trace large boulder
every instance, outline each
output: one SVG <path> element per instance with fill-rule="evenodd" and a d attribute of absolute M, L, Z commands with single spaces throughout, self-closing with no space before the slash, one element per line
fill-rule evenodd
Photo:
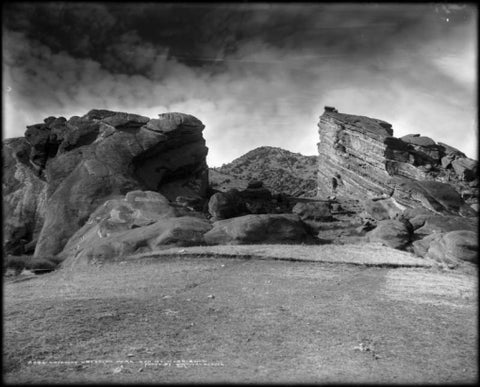
<path fill-rule="evenodd" d="M 226 192 L 218 192 L 212 195 L 208 203 L 208 210 L 211 216 L 213 221 L 218 220 L 226 219 L 250 213 L 249 212 L 245 202 L 236 189 L 232 189 Z"/>
<path fill-rule="evenodd" d="M 463 261 L 478 264 L 478 233 L 466 230 L 457 230 L 444 233 L 433 234 L 423 239 L 413 243 L 414 252 L 419 256 L 432 259 L 438 262 L 452 266 L 456 266 Z"/>
<path fill-rule="evenodd" d="M 73 234 L 84 225 L 93 210 L 106 201 L 133 190 L 148 190 L 160 192 L 173 202 L 177 196 L 206 197 L 208 185 L 208 168 L 206 162 L 207 149 L 202 134 L 204 126 L 196 117 L 181 113 L 170 113 L 160 114 L 158 120 L 138 115 L 104 110 L 93 110 L 81 117 L 74 116 L 69 119 L 50 117 L 42 124 L 29 126 L 25 135 L 30 148 L 27 160 L 46 185 L 43 225 L 39 233 L 35 251 L 35 257 L 55 255 L 60 252 Z"/>
<path fill-rule="evenodd" d="M 478 168 L 478 161 L 468 158 L 457 158 L 451 162 L 452 167 L 461 180 L 470 181 L 474 180 L 477 176 Z"/>
<path fill-rule="evenodd" d="M 59 256 L 64 259 L 70 256 L 82 257 L 87 256 L 91 258 L 101 250 L 109 251 L 113 254 L 123 255 L 135 252 L 140 248 L 148 249 L 155 248 L 164 243 L 203 244 L 202 235 L 212 227 L 203 214 L 192 211 L 185 211 L 181 206 L 177 207 L 161 194 L 151 191 L 136 191 L 128 192 L 125 196 L 108 200 L 97 208 L 90 216 L 87 222 L 72 236 Z M 185 225 L 185 230 L 180 233 L 179 229 Z M 156 226 L 148 228 L 151 224 L 156 224 Z"/>
<path fill-rule="evenodd" d="M 417 134 L 410 134 L 399 138 L 404 142 L 410 144 L 416 152 L 412 152 L 416 157 L 418 163 L 419 158 L 423 162 L 425 166 L 429 161 L 431 164 L 437 164 L 441 158 L 442 154 L 443 148 L 432 139 L 428 137 Z"/>
<path fill-rule="evenodd" d="M 300 218 L 294 214 L 263 214 L 255 215 L 254 214 L 218 221 L 213 223 L 213 228 L 204 235 L 205 242 L 212 245 L 221 244 L 244 244 L 267 243 L 298 243 L 307 242 L 312 240 Z"/>
<path fill-rule="evenodd" d="M 409 245 L 412 239 L 413 230 L 408 221 L 392 220 L 383 220 L 378 222 L 376 227 L 372 231 L 368 232 L 367 237 L 370 242 L 380 242 L 390 247 L 397 249 L 404 249 Z"/>
<path fill-rule="evenodd" d="M 297 214 L 304 223 L 308 225 L 311 230 L 318 232 L 321 225 L 325 222 L 332 221 L 333 219 L 331 211 L 331 206 L 330 202 L 326 201 L 320 202 L 300 202 L 296 203 L 292 210 L 292 213 Z"/>
<path fill-rule="evenodd" d="M 402 205 L 409 207 L 414 207 L 425 208 L 437 214 L 450 215 L 474 216 L 475 214 L 472 208 L 466 204 L 459 193 L 449 184 L 431 180 L 421 181 L 416 181 L 411 179 L 407 179 L 403 177 L 393 177 L 390 182 L 394 188 L 393 197 Z"/>
<path fill-rule="evenodd" d="M 174 246 L 188 246 L 205 244 L 203 235 L 213 227 L 207 220 L 192 216 L 166 218 L 146 226 L 114 232 L 102 234 L 99 225 L 91 228 L 79 238 L 75 237 L 60 255 L 65 258 L 63 267 L 79 263 L 89 263 L 93 261 L 102 262 L 133 254 L 148 252 L 163 248 Z"/>
<path fill-rule="evenodd" d="M 476 231 L 478 228 L 478 218 L 471 217 L 469 218 L 454 216 L 423 215 L 419 215 L 409 220 L 412 225 L 413 225 L 416 235 L 421 236 L 437 233 L 448 232 L 458 230 L 463 230 Z"/>
<path fill-rule="evenodd" d="M 377 199 L 367 199 L 363 201 L 365 212 L 368 216 L 376 220 L 380 220 L 393 219 L 399 215 L 402 214 L 405 207 L 400 205 L 394 198 L 379 198 Z"/>
<path fill-rule="evenodd" d="M 129 192 L 123 197 L 122 196 L 108 200 L 98 207 L 90 216 L 88 221 L 74 235 L 83 235 L 87 233 L 89 229 L 96 227 L 99 234 L 106 236 L 113 232 L 117 232 L 149 225 L 161 219 L 179 216 L 177 210 L 172 206 L 167 198 L 157 192 L 136 190 Z M 72 237 L 69 242 L 70 243 L 76 239 Z"/>
<path fill-rule="evenodd" d="M 239 191 L 240 196 L 244 202 L 249 213 L 254 214 L 276 214 L 289 212 L 292 205 L 289 200 L 287 195 L 282 193 L 272 194 L 270 190 L 264 186 L 262 182 L 253 180 L 255 181 L 250 182 L 246 189 Z"/>
<path fill-rule="evenodd" d="M 349 244 L 368 241 L 366 235 L 368 230 L 359 218 L 353 218 L 349 219 L 337 220 L 326 222 L 319 222 L 315 225 L 315 229 L 318 230 L 317 237 L 319 241 L 326 243 L 341 244 Z"/>

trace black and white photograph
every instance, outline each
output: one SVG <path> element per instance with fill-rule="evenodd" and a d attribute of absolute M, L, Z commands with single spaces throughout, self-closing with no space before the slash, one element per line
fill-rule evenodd
<path fill-rule="evenodd" d="M 471 2 L 141 2 L 9 1 L 2 3 L 2 41 L 3 341 L 2 374 L 4 384 L 205 384 L 474 384 L 478 382 L 478 4 Z"/>

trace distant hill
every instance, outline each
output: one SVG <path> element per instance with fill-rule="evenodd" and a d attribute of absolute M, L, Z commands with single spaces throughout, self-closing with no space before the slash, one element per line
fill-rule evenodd
<path fill-rule="evenodd" d="M 274 192 L 283 192 L 296 197 L 315 197 L 317 190 L 317 182 L 316 178 L 318 166 L 317 163 L 317 156 L 306 156 L 275 147 L 263 146 L 253 150 L 227 164 L 225 164 L 218 168 L 210 168 L 210 183 L 212 188 L 224 191 L 231 188 L 245 188 L 249 180 L 259 180 L 263 182 L 265 186 Z"/>

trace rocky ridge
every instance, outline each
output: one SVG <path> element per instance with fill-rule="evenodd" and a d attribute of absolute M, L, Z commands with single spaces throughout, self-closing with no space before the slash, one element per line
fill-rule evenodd
<path fill-rule="evenodd" d="M 255 149 L 247 153 L 227 164 L 225 164 L 218 168 L 211 168 L 210 179 L 213 188 L 220 190 L 226 190 L 232 188 L 245 188 L 249 180 L 258 180 L 262 181 L 266 188 L 275 193 L 283 193 L 297 197 L 315 197 L 317 193 L 317 156 L 306 156 L 275 147 L 264 146 Z"/>
<path fill-rule="evenodd" d="M 476 263 L 478 218 L 475 208 L 478 187 L 477 164 L 458 150 L 417 135 L 395 138 L 390 124 L 380 120 L 338 113 L 334 108 L 326 108 L 319 125 L 320 138 L 318 164 L 317 157 L 305 156 L 270 147 L 258 148 L 227 165 L 209 172 L 205 157 L 208 150 L 202 135 L 203 124 L 193 116 L 181 113 L 165 113 L 154 119 L 126 113 L 94 109 L 82 117 L 62 118 L 48 117 L 43 123 L 27 127 L 25 138 L 4 140 L 4 210 L 6 215 L 4 249 L 7 254 L 33 254 L 38 265 L 49 257 L 65 265 L 112 260 L 117 257 L 161 250 L 172 246 L 267 243 L 350 244 L 379 243 L 429 258 L 450 267 L 465 263 Z M 314 180 L 314 169 L 318 169 L 318 181 Z"/>

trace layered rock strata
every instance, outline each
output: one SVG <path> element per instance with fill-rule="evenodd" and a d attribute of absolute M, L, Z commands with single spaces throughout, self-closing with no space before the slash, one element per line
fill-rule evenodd
<path fill-rule="evenodd" d="M 456 214 L 470 216 L 475 214 L 471 206 L 478 201 L 478 190 L 477 161 L 468 158 L 461 152 L 454 148 L 441 143 L 435 143 L 432 139 L 415 134 L 397 138 L 393 137 L 393 130 L 391 124 L 374 118 L 339 113 L 336 109 L 328 107 L 320 118 L 319 127 L 319 143 L 318 192 L 319 196 L 338 195 L 360 199 L 380 197 L 392 197 L 398 204 L 400 208 L 424 207 L 435 213 Z"/>

